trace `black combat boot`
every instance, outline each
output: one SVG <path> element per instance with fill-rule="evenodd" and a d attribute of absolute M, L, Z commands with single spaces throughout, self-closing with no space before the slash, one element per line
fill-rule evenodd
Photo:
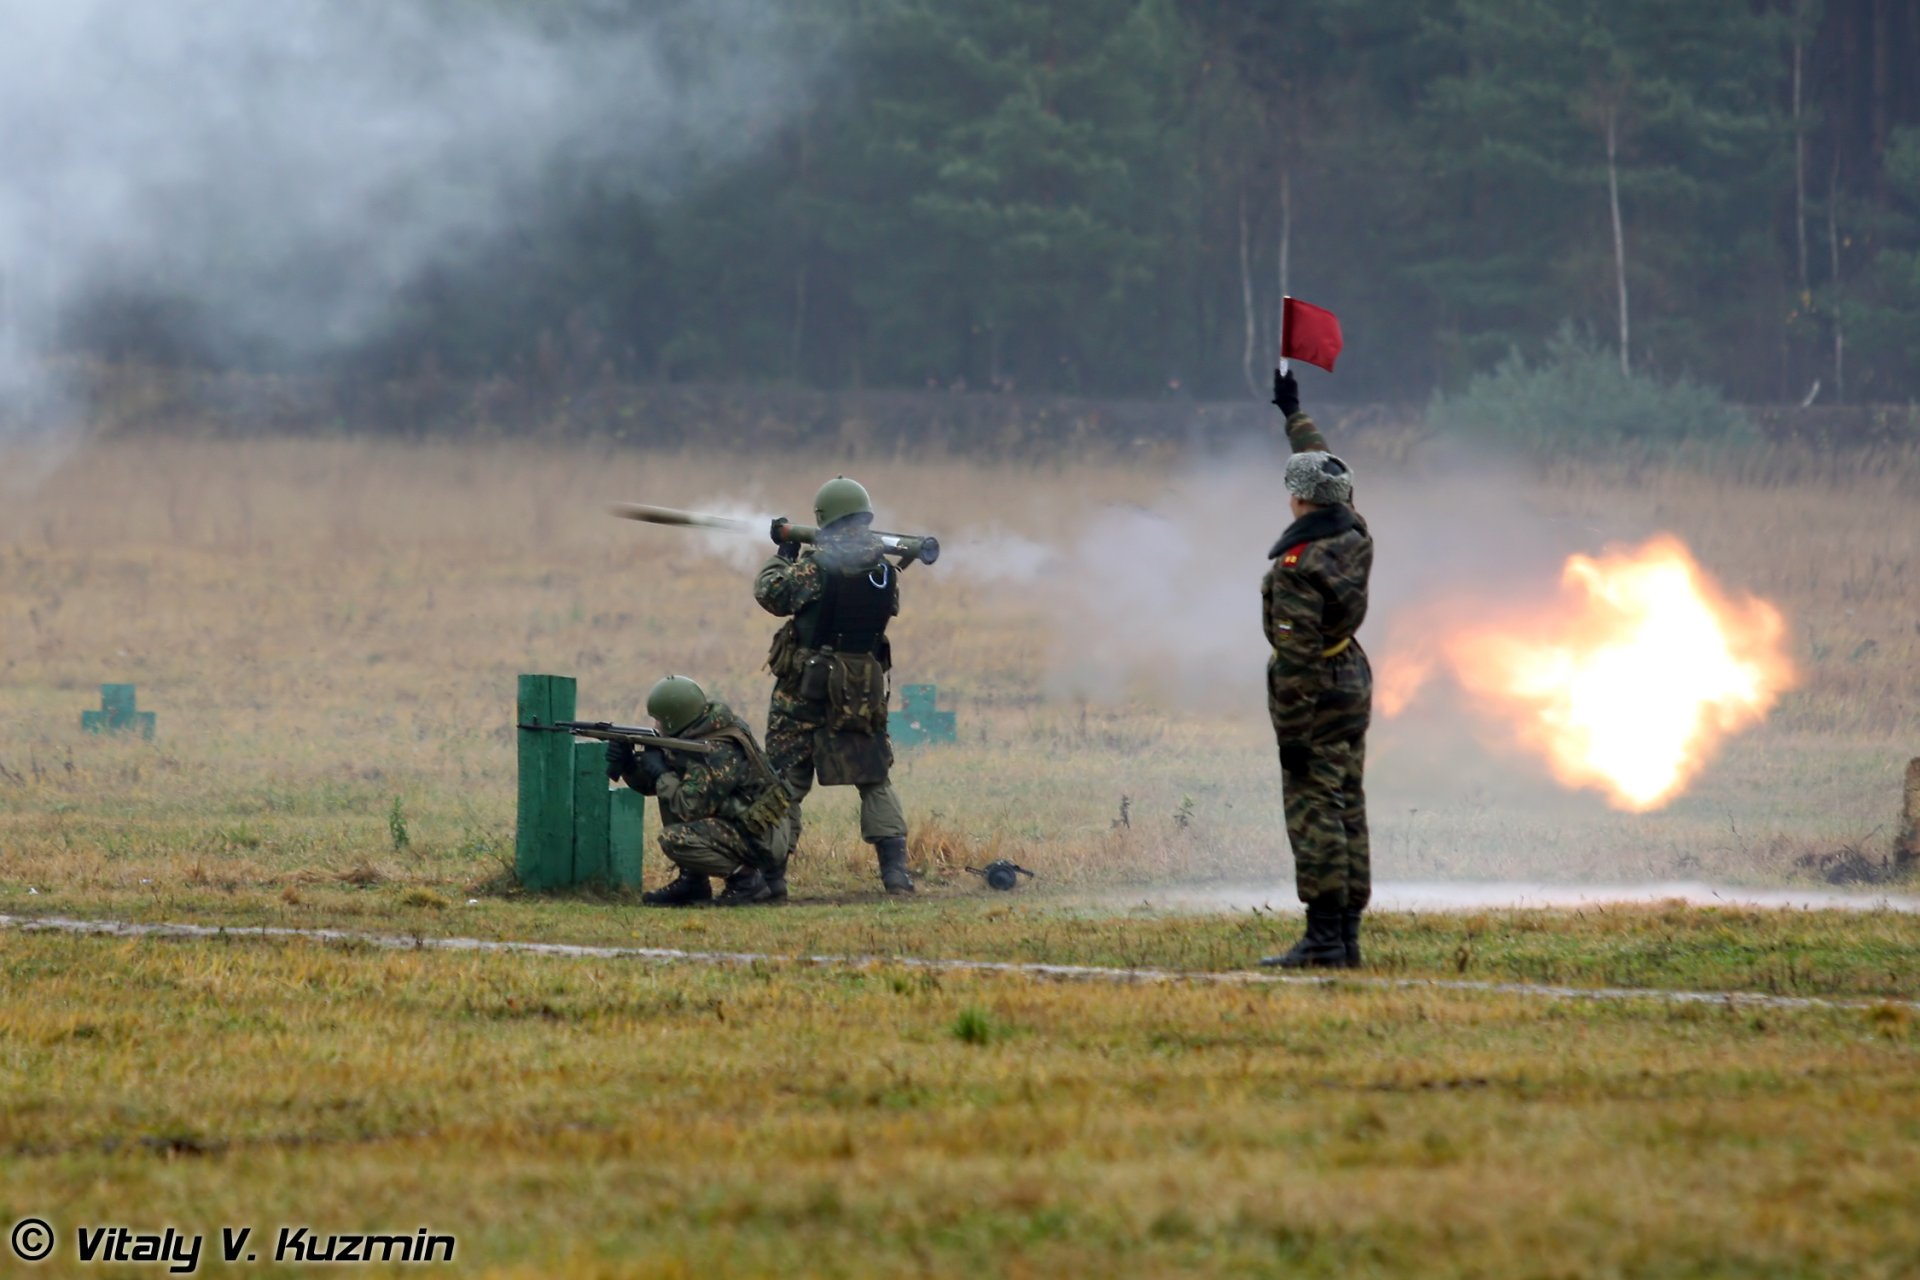
<path fill-rule="evenodd" d="M 769 901 L 777 903 L 787 902 L 788 894 L 786 867 L 784 863 L 775 869 L 763 871 L 763 877 L 770 892 Z"/>
<path fill-rule="evenodd" d="M 710 881 L 706 875 L 694 875 L 683 870 L 675 880 L 659 889 L 642 894 L 642 900 L 645 905 L 668 907 L 683 907 L 709 902 L 713 897 Z"/>
<path fill-rule="evenodd" d="M 772 900 L 773 894 L 762 872 L 756 868 L 743 867 L 727 878 L 725 891 L 715 900 L 717 905 L 727 907 L 763 904 Z"/>
<path fill-rule="evenodd" d="M 1300 941 L 1285 954 L 1262 958 L 1259 963 L 1263 967 L 1304 968 L 1350 968 L 1343 936 L 1343 909 L 1334 895 L 1326 894 L 1308 903 L 1306 909 L 1306 932 Z"/>
<path fill-rule="evenodd" d="M 1348 908 L 1342 914 L 1342 936 L 1345 953 L 1345 965 L 1349 968 L 1360 968 L 1363 963 L 1360 941 L 1360 929 L 1364 908 Z"/>
<path fill-rule="evenodd" d="M 889 894 L 910 894 L 916 891 L 914 883 L 906 868 L 906 841 L 904 837 L 888 837 L 874 842 L 883 886 Z"/>

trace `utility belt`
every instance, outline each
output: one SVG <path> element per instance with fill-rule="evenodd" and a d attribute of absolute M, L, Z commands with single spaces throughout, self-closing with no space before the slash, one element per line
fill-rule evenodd
<path fill-rule="evenodd" d="M 1319 656 L 1324 660 L 1329 660 L 1338 656 L 1348 650 L 1353 642 L 1353 637 L 1350 636 L 1322 650 Z M 1277 648 L 1272 652 L 1275 658 L 1281 656 Z"/>
<path fill-rule="evenodd" d="M 849 637 L 843 633 L 835 637 L 836 643 L 809 648 L 801 644 L 796 623 L 790 618 L 776 633 L 769 651 L 767 667 L 776 677 L 782 679 L 803 675 L 813 657 L 822 652 L 876 657 L 883 667 L 890 665 L 890 647 L 884 633 Z M 814 697 L 825 696 L 823 692 L 807 696 Z"/>

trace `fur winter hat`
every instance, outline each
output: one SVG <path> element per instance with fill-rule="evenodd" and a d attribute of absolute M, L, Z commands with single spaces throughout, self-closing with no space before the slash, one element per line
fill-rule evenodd
<path fill-rule="evenodd" d="M 1320 505 L 1350 504 L 1353 494 L 1352 470 L 1337 456 L 1325 451 L 1307 451 L 1292 455 L 1286 467 L 1285 484 L 1289 493 L 1303 501 Z"/>

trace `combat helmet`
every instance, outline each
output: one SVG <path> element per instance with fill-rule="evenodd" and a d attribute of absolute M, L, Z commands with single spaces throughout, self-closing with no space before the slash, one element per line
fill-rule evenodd
<path fill-rule="evenodd" d="M 818 490 L 814 502 L 814 513 L 817 526 L 824 529 L 847 517 L 865 515 L 871 520 L 873 509 L 868 491 L 859 483 L 842 475 L 826 483 Z"/>
<path fill-rule="evenodd" d="M 647 695 L 646 712 L 658 722 L 663 732 L 669 735 L 677 735 L 705 715 L 709 704 L 703 689 L 692 679 L 678 675 L 668 675 L 654 684 Z"/>

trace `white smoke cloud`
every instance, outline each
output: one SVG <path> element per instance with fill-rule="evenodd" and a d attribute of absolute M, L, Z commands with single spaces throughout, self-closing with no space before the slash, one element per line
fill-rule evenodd
<path fill-rule="evenodd" d="M 1292 521 L 1283 479 L 1287 454 L 1278 445 L 1248 442 L 1225 457 L 1198 462 L 1176 475 L 1147 504 L 1099 507 L 1077 520 L 1072 535 L 1050 543 L 998 529 L 957 534 L 940 571 L 1023 594 L 1049 618 L 1055 642 L 1048 685 L 1054 693 L 1101 698 L 1152 696 L 1170 705 L 1226 711 L 1264 706 L 1266 646 L 1260 589 L 1274 543 Z M 1419 604 L 1466 590 L 1554 581 L 1562 558 L 1589 534 L 1533 512 L 1511 497 L 1523 487 L 1497 463 L 1476 459 L 1422 475 L 1360 467 L 1355 504 L 1369 523 L 1377 548 L 1369 617 L 1360 638 L 1377 656 Z"/>
<path fill-rule="evenodd" d="M 533 220 L 558 162 L 602 168 L 611 184 L 664 200 L 754 147 L 809 94 L 830 51 L 799 48 L 782 25 L 775 0 L 581 1 L 561 6 L 477 0 L 0 0 L 0 390 L 0 423 L 21 421 L 49 392 L 40 361 L 77 305 L 103 290 L 185 298 L 181 322 L 268 353 L 314 354 L 354 344 L 386 320 L 397 294 L 431 268 L 472 258 Z"/>

